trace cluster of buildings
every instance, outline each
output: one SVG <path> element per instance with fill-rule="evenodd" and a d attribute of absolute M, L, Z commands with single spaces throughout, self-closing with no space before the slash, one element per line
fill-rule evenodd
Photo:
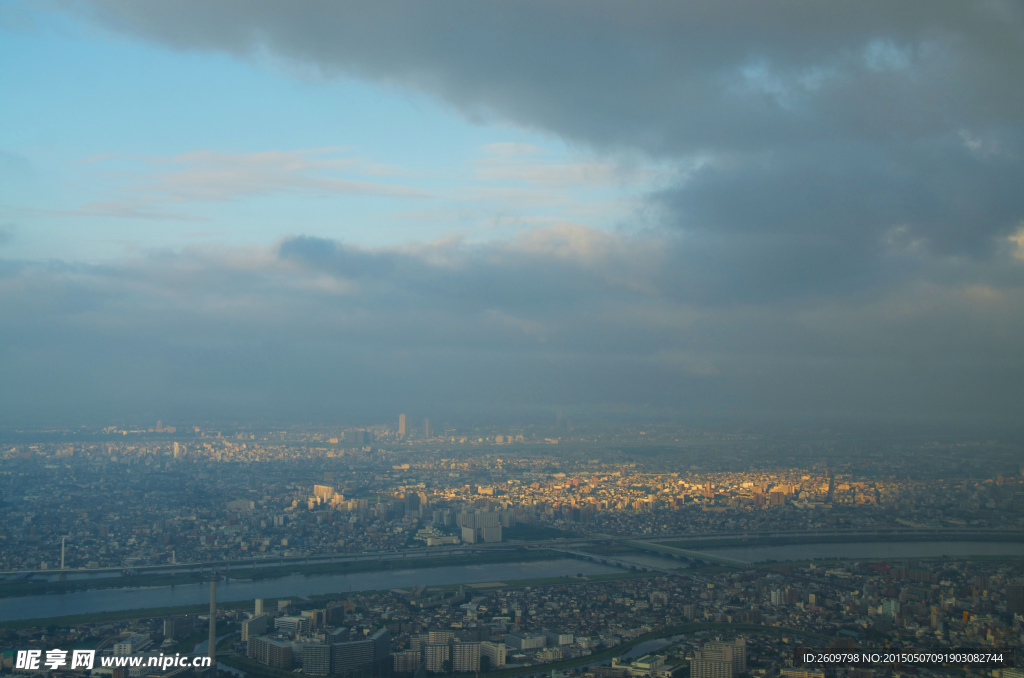
<path fill-rule="evenodd" d="M 197 437 L 187 441 L 134 439 L 94 442 L 18 444 L 0 451 L 0 571 L 61 569 L 62 543 L 65 569 L 118 567 L 318 554 L 395 552 L 408 548 L 594 535 L 708 535 L 741 532 L 923 526 L 930 527 L 1024 529 L 1024 480 L 1016 460 L 997 447 L 962 450 L 953 445 L 840 458 L 775 460 L 750 461 L 742 446 L 759 449 L 757 440 L 716 441 L 735 454 L 710 457 L 704 447 L 678 447 L 669 454 L 629 454 L 618 446 L 549 449 L 528 445 L 505 452 L 419 446 L 340 448 L 318 433 L 297 441 L 240 433 L 233 438 Z M 951 460 L 974 454 L 970 471 Z M 911 453 L 925 457 L 916 465 L 909 458 Z"/>
<path fill-rule="evenodd" d="M 1024 648 L 1024 566 L 1019 562 L 999 563 L 937 560 L 908 563 L 876 561 L 828 565 L 786 566 L 694 576 L 642 577 L 600 581 L 570 579 L 564 583 L 541 586 L 499 585 L 359 594 L 336 606 L 300 613 L 310 619 L 308 628 L 295 617 L 281 616 L 274 626 L 294 632 L 298 640 L 334 614 L 346 614 L 337 621 L 368 633 L 379 624 L 392 634 L 392 669 L 397 673 L 434 672 L 468 672 L 505 666 L 535 666 L 586 656 L 661 629 L 728 629 L 729 625 L 743 625 L 749 637 L 786 637 L 802 633 L 838 648 L 881 646 L 917 651 L 947 648 Z M 729 678 L 744 673 L 767 675 L 783 670 L 803 670 L 791 664 L 796 637 L 769 656 L 762 651 L 748 668 L 745 641 L 741 640 L 691 642 L 680 650 L 693 678 Z M 655 653 L 642 662 L 615 662 L 611 668 L 624 670 L 620 675 L 670 675 L 679 665 Z"/>
<path fill-rule="evenodd" d="M 992 443 L 880 443 L 867 449 L 757 437 L 655 431 L 586 433 L 563 422 L 557 431 L 469 431 L 453 436 L 422 426 L 423 435 L 401 426 L 333 431 L 182 435 L 161 423 L 154 431 L 108 431 L 104 440 L 15 443 L 0 449 L 0 569 L 6 590 L 60 577 L 46 571 L 188 563 L 343 554 L 400 554 L 409 549 L 615 536 L 703 537 L 730 533 L 835 531 L 897 527 L 1024 530 L 1024 482 L 1017 450 Z M 761 675 L 812 670 L 786 663 L 791 643 L 780 643 L 780 628 L 856 644 L 886 642 L 905 647 L 1020 647 L 1022 591 L 1020 563 L 953 561 L 861 562 L 760 568 L 592 581 L 579 578 L 545 586 L 502 585 L 357 594 L 222 614 L 242 632 L 239 652 L 254 663 L 321 676 L 387 670 L 397 674 L 472 672 L 507 666 L 533 667 L 587 656 L 650 633 L 690 624 L 717 629 L 739 624 L 756 629 L 718 639 L 691 631 L 675 646 L 591 670 L 608 678 L 670 677 L 686 666 L 692 678 L 732 678 L 740 673 Z M 108 651 L 161 651 L 193 633 L 193 619 L 174 617 L 155 626 L 83 624 L 67 629 L 8 632 L 4 646 L 23 648 L 48 642 L 103 643 Z"/>
<path fill-rule="evenodd" d="M 483 672 L 516 666 L 525 672 L 544 672 L 566 660 L 577 660 L 576 672 L 602 678 L 674 678 L 688 670 L 690 678 L 735 678 L 742 675 L 789 678 L 825 678 L 825 673 L 860 678 L 874 678 L 865 668 L 806 666 L 794 661 L 794 649 L 801 646 L 850 651 L 885 647 L 892 651 L 927 652 L 997 649 L 1024 651 L 1024 562 L 940 560 L 898 562 L 864 560 L 663 576 L 636 574 L 615 579 L 568 578 L 552 584 L 493 583 L 472 586 L 404 589 L 264 602 L 242 609 L 218 609 L 218 633 L 237 630 L 235 652 L 249 661 L 244 670 L 258 672 L 257 665 L 314 675 L 416 675 Z M 181 651 L 205 635 L 206 620 L 175 617 L 115 623 L 103 622 L 0 631 L 4 663 L 15 649 L 71 646 L 104 648 L 109 652 Z M 643 654 L 589 662 L 588 658 L 630 641 L 659 636 L 667 640 Z M 1007 672 L 991 673 L 991 667 L 974 667 L 969 674 L 1019 678 L 1008 665 Z"/>
<path fill-rule="evenodd" d="M 362 643 L 362 662 L 381 659 L 369 647 L 381 648 L 385 637 L 390 643 L 390 667 L 397 674 L 471 672 L 511 666 L 530 667 L 581 658 L 659 630 L 678 632 L 683 640 L 674 652 L 650 654 L 637 660 L 619 660 L 595 672 L 620 678 L 642 674 L 667 678 L 685 662 L 692 678 L 732 678 L 741 674 L 772 675 L 784 670 L 810 670 L 793 666 L 793 647 L 807 640 L 841 649 L 884 647 L 918 652 L 948 648 L 1024 648 L 1024 564 L 937 560 L 906 562 L 871 561 L 767 568 L 686 576 L 645 576 L 595 581 L 570 577 L 563 583 L 524 586 L 495 584 L 453 588 L 399 590 L 358 594 L 328 603 L 309 601 L 299 613 L 292 602 L 284 601 L 276 618 L 259 606 L 242 625 L 242 639 L 248 641 L 247 656 L 279 668 L 302 666 L 304 672 L 337 672 L 342 652 L 356 652 L 350 642 Z M 786 639 L 772 651 L 759 650 L 750 664 L 745 639 Z M 721 641 L 703 636 L 727 628 L 742 624 L 744 637 Z"/>
<path fill-rule="evenodd" d="M 290 670 L 294 667 L 301 667 L 303 673 L 313 675 L 341 674 L 348 675 L 358 672 L 381 673 L 390 662 L 390 631 L 385 627 L 359 631 L 340 624 L 344 616 L 345 604 L 334 605 L 321 609 L 305 610 L 297 615 L 280 614 L 276 616 L 262 610 L 262 600 L 257 600 L 253 615 L 241 622 L 241 640 L 248 658 L 271 667 Z M 289 602 L 283 601 L 280 610 L 286 610 Z"/>

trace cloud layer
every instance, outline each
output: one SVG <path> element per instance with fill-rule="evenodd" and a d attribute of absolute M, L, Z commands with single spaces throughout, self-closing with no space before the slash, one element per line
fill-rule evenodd
<path fill-rule="evenodd" d="M 0 272 L 0 311 L 10 327 L 2 349 L 3 410 L 9 418 L 38 417 L 40 411 L 103 417 L 112 410 L 165 417 L 286 417 L 342 419 L 429 407 L 439 417 L 611 406 L 674 412 L 683 417 L 790 418 L 796 417 L 909 419 L 1010 423 L 1020 401 L 1024 372 L 1018 339 L 1024 329 L 1024 283 L 963 284 L 964 270 L 946 280 L 906 281 L 868 299 L 823 298 L 776 305 L 710 305 L 682 292 L 677 271 L 688 266 L 684 245 L 673 240 L 613 235 L 582 228 L 560 227 L 533 231 L 508 241 L 473 245 L 456 240 L 372 251 L 318 238 L 291 236 L 270 249 L 161 252 L 117 266 L 6 264 Z"/>
<path fill-rule="evenodd" d="M 262 0 L 208 2 L 69 0 L 63 6 L 114 31 L 180 49 L 278 58 L 334 75 L 354 76 L 436 97 L 470 120 L 518 125 L 554 135 L 599 156 L 593 163 L 544 165 L 530 162 L 531 147 L 497 145 L 477 166 L 477 179 L 515 182 L 506 199 L 542 204 L 558 186 L 651 186 L 650 166 L 668 168 L 618 233 L 550 221 L 508 239 L 449 239 L 374 250 L 305 235 L 300 223 L 272 249 L 163 252 L 108 267 L 6 263 L 0 275 L 0 312 L 17 321 L 2 360 L 9 409 L 59 393 L 66 407 L 85 402 L 82 384 L 94 384 L 110 402 L 136 403 L 147 382 L 165 386 L 145 407 L 254 412 L 390 411 L 428 401 L 447 409 L 649 405 L 711 416 L 859 416 L 1012 423 L 1024 395 L 1019 340 L 1023 328 L 1024 98 L 1018 71 L 1024 60 L 1024 8 L 1013 2 L 748 3 L 728 1 L 626 5 L 617 2 L 415 3 L 309 1 L 297 6 Z M 316 153 L 271 156 L 231 156 L 181 156 L 151 188 L 158 201 L 239 199 L 265 191 L 411 194 L 397 181 L 351 183 Z M 42 380 L 31 376 L 47 360 L 56 367 Z"/>

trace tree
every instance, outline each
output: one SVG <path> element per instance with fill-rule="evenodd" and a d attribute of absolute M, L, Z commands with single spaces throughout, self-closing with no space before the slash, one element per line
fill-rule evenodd
<path fill-rule="evenodd" d="M 489 672 L 491 669 L 491 658 L 485 655 L 480 657 L 480 672 Z"/>

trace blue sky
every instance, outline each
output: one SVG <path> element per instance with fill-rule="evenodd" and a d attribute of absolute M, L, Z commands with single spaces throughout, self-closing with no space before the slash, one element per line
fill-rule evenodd
<path fill-rule="evenodd" d="M 8 255 L 33 260 L 55 258 L 99 262 L 154 248 L 183 248 L 194 244 L 267 245 L 297 232 L 372 247 L 453 237 L 498 239 L 539 224 L 574 223 L 607 230 L 636 225 L 631 196 L 654 185 L 667 170 L 601 157 L 557 138 L 488 116 L 475 120 L 427 95 L 390 85 L 321 74 L 318 67 L 266 53 L 240 57 L 207 50 L 177 50 L 117 34 L 39 3 L 7 2 L 0 11 L 0 89 L 5 103 L 0 111 L 0 151 L 3 155 L 0 218 L 9 233 Z"/>

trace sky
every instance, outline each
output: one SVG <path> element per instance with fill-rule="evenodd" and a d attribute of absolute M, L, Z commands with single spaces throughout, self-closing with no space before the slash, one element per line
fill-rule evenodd
<path fill-rule="evenodd" d="M 359 422 L 393 418 L 400 410 L 439 421 L 520 416 L 659 417 L 682 421 L 857 422 L 1017 426 L 1024 399 L 1024 86 L 1024 9 L 1018 2 L 779 3 L 451 2 L 422 3 L 121 0 L 0 0 L 0 426 L 215 419 Z"/>

